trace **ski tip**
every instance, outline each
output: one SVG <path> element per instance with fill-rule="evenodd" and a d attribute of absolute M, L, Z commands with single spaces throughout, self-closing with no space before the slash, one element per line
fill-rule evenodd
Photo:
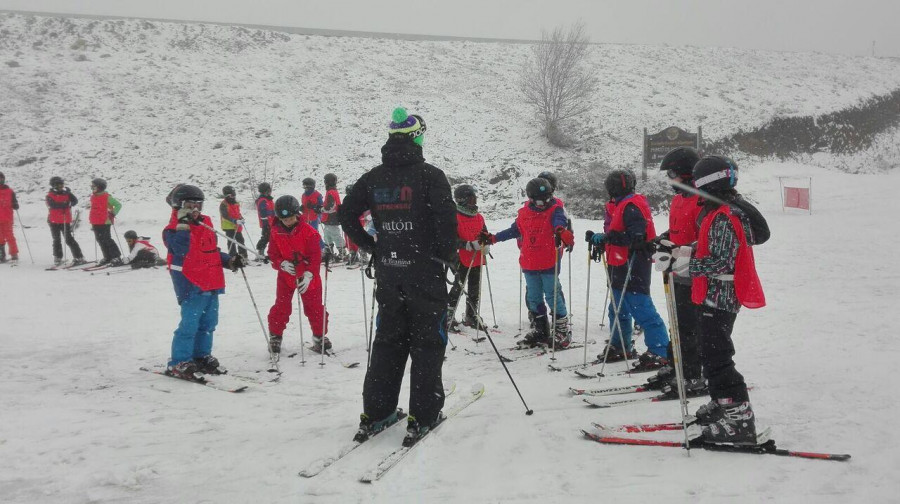
<path fill-rule="evenodd" d="M 475 396 L 479 396 L 483 395 L 485 391 L 485 387 L 484 384 L 480 383 L 475 383 L 477 384 L 473 384 L 470 390 L 471 395 Z"/>

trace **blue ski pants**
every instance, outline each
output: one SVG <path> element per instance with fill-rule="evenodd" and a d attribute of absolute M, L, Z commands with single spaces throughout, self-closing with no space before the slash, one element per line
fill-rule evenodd
<path fill-rule="evenodd" d="M 219 293 L 215 291 L 210 291 L 191 296 L 181 303 L 181 320 L 178 327 L 175 331 L 172 343 L 171 358 L 168 365 L 172 366 L 181 362 L 210 355 L 213 341 L 213 333 L 218 323 L 219 301 Z"/>
<path fill-rule="evenodd" d="M 523 271 L 526 285 L 526 292 L 525 296 L 527 309 L 533 313 L 542 314 L 546 314 L 548 310 L 552 311 L 554 307 L 554 285 L 556 292 L 556 317 L 563 318 L 567 316 L 567 309 L 562 289 L 557 276 L 553 272 L 529 271 Z"/>
<path fill-rule="evenodd" d="M 668 349 L 669 339 L 666 327 L 655 307 L 650 296 L 646 294 L 626 291 L 622 301 L 622 290 L 611 289 L 611 296 L 608 313 L 611 334 L 610 343 L 615 348 L 621 348 L 621 339 L 624 339 L 625 347 L 629 349 L 633 348 L 632 333 L 634 320 L 643 327 L 645 342 L 650 352 L 668 359 Z M 617 328 L 615 322 L 615 304 L 621 302 L 618 315 L 619 323 Z"/>

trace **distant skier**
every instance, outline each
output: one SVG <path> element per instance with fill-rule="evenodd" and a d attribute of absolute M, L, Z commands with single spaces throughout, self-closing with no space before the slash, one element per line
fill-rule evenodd
<path fill-rule="evenodd" d="M 259 223 L 261 230 L 261 236 L 256 245 L 256 249 L 259 255 L 263 259 L 256 259 L 259 261 L 266 261 L 266 249 L 270 239 L 270 231 L 272 220 L 274 216 L 274 204 L 271 185 L 266 182 L 258 184 L 258 189 L 259 195 L 256 200 L 256 204 Z"/>
<path fill-rule="evenodd" d="M 106 191 L 107 181 L 101 178 L 94 178 L 91 184 L 91 191 L 89 221 L 102 254 L 102 258 L 97 265 L 121 266 L 123 262 L 121 258 L 121 251 L 111 235 L 111 227 L 122 206 L 120 202 Z"/>
<path fill-rule="evenodd" d="M 323 209 L 324 203 L 321 193 L 315 190 L 315 180 L 311 178 L 303 178 L 302 185 L 304 191 L 301 197 L 301 203 L 303 210 L 302 217 L 304 222 L 310 225 L 318 232 L 320 217 Z"/>
<path fill-rule="evenodd" d="M 225 291 L 224 267 L 235 271 L 246 264 L 240 255 L 230 256 L 217 248 L 217 236 L 212 229 L 212 219 L 201 213 L 204 200 L 204 193 L 196 186 L 184 184 L 177 186 L 167 199 L 176 213 L 163 232 L 163 240 L 169 252 L 168 267 L 181 313 L 181 320 L 174 334 L 166 373 L 182 379 L 196 380 L 203 374 L 220 374 L 224 372 L 216 358 L 212 356 L 213 334 L 218 323 L 219 295 Z"/>
<path fill-rule="evenodd" d="M 398 399 L 407 357 L 412 358 L 409 414 L 404 445 L 410 446 L 441 421 L 444 396 L 441 373 L 447 341 L 446 318 L 448 301 L 445 266 L 456 260 L 456 212 L 447 178 L 441 170 L 425 162 L 422 151 L 426 126 L 421 116 L 408 114 L 402 107 L 393 111 L 387 143 L 381 149 L 383 163 L 361 176 L 343 203 L 340 213 L 342 228 L 360 248 L 375 255 L 376 297 L 379 307 L 376 330 L 363 392 L 363 413 L 355 440 L 361 441 L 396 420 Z M 370 209 L 377 234 L 377 242 L 361 225 L 360 216 Z"/>
<path fill-rule="evenodd" d="M 574 245 L 574 238 L 571 231 L 567 229 L 568 219 L 559 201 L 554 197 L 552 185 L 547 179 L 539 177 L 527 182 L 526 193 L 529 199 L 528 204 L 519 210 L 517 218 L 509 228 L 494 235 L 485 232 L 480 240 L 487 243 L 494 243 L 519 238 L 520 254 L 519 262 L 526 282 L 526 303 L 532 328 L 518 344 L 525 347 L 551 344 L 550 337 L 555 338 L 555 346 L 565 350 L 571 343 L 572 331 L 566 303 L 558 277 L 560 263 L 564 249 L 571 249 Z M 550 335 L 550 319 L 555 316 L 555 334 Z M 551 313 L 555 306 L 556 313 Z"/>
<path fill-rule="evenodd" d="M 677 318 L 685 389 L 689 397 L 707 393 L 708 389 L 702 375 L 696 305 L 691 300 L 691 279 L 685 270 L 679 274 L 670 273 L 671 283 Z M 659 252 L 653 255 L 653 259 L 670 257 L 673 248 L 696 243 L 699 223 L 698 218 L 702 207 L 698 200 L 698 196 L 673 185 L 675 193 L 669 207 L 669 229 L 655 239 Z M 660 168 L 673 182 L 689 185 L 693 182 L 692 170 L 701 157 L 696 150 L 689 147 L 679 147 L 666 154 L 660 164 Z M 671 362 L 659 370 L 658 374 L 648 379 L 648 384 L 655 387 L 669 386 L 664 390 L 671 394 L 677 394 L 677 384 Z M 657 270 L 664 271 L 670 263 L 664 260 L 656 260 Z M 667 350 L 668 355 L 673 355 L 671 340 Z"/>
<path fill-rule="evenodd" d="M 597 358 L 617 361 L 636 358 L 632 337 L 633 324 L 632 319 L 643 327 L 648 350 L 640 356 L 636 369 L 648 370 L 661 368 L 668 363 L 668 337 L 667 330 L 650 297 L 652 240 L 657 237 L 649 205 L 643 195 L 635 192 L 636 178 L 630 170 L 613 170 L 608 175 L 604 183 L 610 199 L 605 208 L 604 232 L 586 231 L 586 238 L 595 247 L 604 247 L 607 258 L 608 272 L 611 285 L 609 313 L 611 337 L 607 349 Z M 616 315 L 615 305 L 622 303 L 618 310 L 618 323 L 614 324 Z M 623 355 L 623 340 L 626 351 Z"/>
<path fill-rule="evenodd" d="M 458 331 L 458 323 L 454 317 L 463 289 L 468 285 L 465 303 L 465 317 L 462 324 L 480 331 L 487 329 L 479 315 L 481 270 L 486 261 L 485 257 L 490 246 L 479 241 L 479 236 L 487 231 L 483 217 L 478 211 L 476 189 L 469 184 L 461 184 L 454 189 L 454 199 L 457 207 L 458 263 L 455 282 L 450 292 L 448 315 L 451 330 Z"/>
<path fill-rule="evenodd" d="M 149 238 L 138 236 L 134 230 L 129 230 L 124 233 L 124 237 L 129 248 L 129 256 L 123 261 L 134 269 L 149 268 L 165 264 L 165 262 L 159 258 L 159 254 L 156 248 L 149 242 Z"/>
<path fill-rule="evenodd" d="M 289 195 L 285 195 L 278 198 L 275 203 L 275 218 L 272 223 L 271 240 L 268 249 L 268 256 L 273 268 L 278 271 L 275 302 L 269 312 L 268 321 L 270 336 L 270 351 L 274 354 L 280 354 L 284 330 L 291 315 L 295 290 L 299 292 L 303 305 L 303 309 L 313 334 L 312 350 L 318 353 L 333 348 L 330 340 L 326 337 L 328 316 L 323 305 L 323 295 L 320 269 L 322 256 L 321 239 L 317 231 L 301 219 L 302 209 L 297 199 Z"/>
<path fill-rule="evenodd" d="M 78 204 L 78 200 L 68 187 L 65 187 L 64 181 L 61 177 L 55 176 L 50 179 L 51 190 L 47 194 L 45 200 L 49 210 L 48 217 L 48 222 L 53 240 L 53 253 L 55 266 L 61 266 L 63 262 L 63 251 L 61 241 L 64 235 L 66 244 L 70 248 L 73 258 L 72 266 L 87 264 L 79 245 L 73 235 L 73 217 L 71 208 Z"/>
<path fill-rule="evenodd" d="M 0 171 L 0 263 L 7 262 L 7 257 L 5 248 L 8 244 L 9 252 L 9 260 L 14 262 L 18 261 L 18 249 L 16 239 L 13 232 L 14 220 L 14 212 L 20 208 L 14 191 L 6 183 L 5 175 Z"/>
<path fill-rule="evenodd" d="M 734 161 L 724 156 L 705 156 L 693 168 L 694 187 L 712 196 L 708 199 L 701 197 L 703 206 L 697 244 L 689 257 L 686 252 L 691 251 L 687 245 L 673 251 L 672 270 L 679 274 L 687 268 L 692 279 L 692 300 L 697 305 L 703 369 L 708 381 L 712 401 L 698 410 L 695 416 L 703 426 L 702 440 L 715 443 L 756 444 L 755 420 L 744 378 L 736 369 L 733 359 L 735 350 L 731 336 L 735 320 L 741 306 L 753 309 L 765 306 L 765 298 L 756 269 L 752 245 L 760 234 L 753 231 L 761 226 L 768 238 L 768 229 L 764 218 L 735 191 L 739 169 Z"/>
<path fill-rule="evenodd" d="M 244 246 L 245 242 L 242 232 L 245 222 L 241 212 L 240 205 L 236 198 L 236 192 L 233 186 L 225 186 L 222 190 L 224 198 L 221 202 L 219 208 L 221 229 L 225 232 L 226 236 Z M 248 254 L 246 249 L 229 240 L 228 243 L 228 251 L 229 255 L 240 255 L 246 259 Z"/>
<path fill-rule="evenodd" d="M 341 198 L 337 187 L 337 176 L 331 173 L 327 173 L 324 178 L 326 193 L 321 218 L 322 226 L 322 235 L 325 246 L 325 253 L 330 255 L 333 252 L 332 247 L 336 248 L 338 254 L 334 259 L 335 263 L 347 259 L 345 252 L 345 244 L 340 227 L 339 212 L 341 204 Z"/>

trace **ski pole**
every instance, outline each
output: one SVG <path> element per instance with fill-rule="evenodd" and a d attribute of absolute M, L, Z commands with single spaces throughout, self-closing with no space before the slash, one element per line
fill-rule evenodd
<path fill-rule="evenodd" d="M 608 280 L 607 278 L 606 287 L 606 291 L 603 306 L 602 312 L 604 313 L 607 311 L 608 305 L 610 298 L 610 289 Z M 605 327 L 605 318 L 601 317 L 601 321 L 600 326 L 601 328 Z M 608 276 L 608 271 L 605 267 L 604 270 Z"/>
<path fill-rule="evenodd" d="M 303 318 L 304 314 L 302 301 L 300 293 L 298 289 L 296 294 L 298 305 L 299 315 L 298 322 L 300 334 L 301 344 L 301 365 L 305 365 L 305 344 L 303 326 Z"/>
<path fill-rule="evenodd" d="M 480 328 L 484 333 L 491 345 L 518 395 L 523 404 L 526 409 L 525 415 L 533 415 L 533 410 L 528 407 L 527 404 L 509 370 L 491 336 L 482 323 Z M 466 301 L 471 309 L 477 312 L 467 295 Z M 479 285 L 479 291 L 481 286 Z M 480 297 L 480 291 L 479 293 L 479 299 Z"/>
<path fill-rule="evenodd" d="M 253 239 L 249 232 L 249 229 L 245 222 L 243 227 L 244 232 L 246 232 L 249 243 L 252 245 L 256 243 Z"/>
<path fill-rule="evenodd" d="M 626 370 L 630 370 L 630 365 L 628 361 L 628 354 L 624 344 L 624 339 L 622 332 L 621 324 L 619 320 L 620 309 L 624 303 L 624 299 L 627 291 L 627 287 L 630 280 L 634 254 L 629 259 L 625 279 L 618 304 L 612 294 L 610 295 L 613 309 L 614 320 L 610 329 L 610 339 L 607 345 L 601 369 L 598 375 L 602 380 L 604 370 L 608 359 L 609 350 L 617 327 L 618 328 L 620 342 L 622 346 L 624 359 L 626 366 Z M 611 290 L 611 280 L 607 274 L 607 282 Z M 604 257 L 604 264 L 608 272 L 608 267 Z"/>
<path fill-rule="evenodd" d="M 372 294 L 370 318 L 369 319 L 368 341 L 367 348 L 367 371 L 371 363 L 372 343 L 374 332 L 375 308 L 376 300 L 376 292 L 377 280 L 373 280 Z"/>
<path fill-rule="evenodd" d="M 360 269 L 361 278 L 362 294 L 362 312 L 364 319 L 364 324 L 365 338 L 367 345 L 367 353 L 368 351 L 368 343 L 369 339 L 368 330 L 368 321 L 366 311 L 367 304 L 366 300 L 366 296 L 365 275 L 361 267 Z"/>
<path fill-rule="evenodd" d="M 116 228 L 115 221 L 111 219 L 111 223 L 112 225 L 113 231 L 116 237 L 116 241 L 118 245 L 120 253 L 120 257 L 121 255 L 121 251 L 125 250 L 122 246 L 120 237 Z"/>
<path fill-rule="evenodd" d="M 25 227 L 23 223 L 20 215 L 18 209 L 16 209 L 16 214 L 19 220 L 20 226 L 22 229 L 22 233 L 24 240 L 25 238 L 26 247 L 28 251 L 32 264 L 34 264 L 34 260 L 27 237 L 27 233 L 25 231 Z"/>
<path fill-rule="evenodd" d="M 251 249 L 245 245 L 229 237 L 223 233 L 217 230 L 201 221 L 202 222 L 197 222 L 197 224 L 213 232 L 217 235 L 224 238 L 228 241 L 237 246 L 244 249 L 249 252 L 253 253 L 257 258 L 261 258 L 265 257 L 261 255 L 255 250 Z"/>
<path fill-rule="evenodd" d="M 591 254 L 591 247 L 587 246 L 587 279 L 586 281 L 587 285 L 585 303 L 585 320 L 584 343 L 584 365 L 587 366 L 587 344 L 588 338 L 589 316 L 589 306 L 591 277 L 590 275 L 592 259 Z M 571 263 L 571 257 L 570 259 L 570 265 Z"/>
<path fill-rule="evenodd" d="M 482 257 L 482 261 L 484 264 L 485 273 L 487 280 L 492 312 L 493 322 L 494 320 L 493 328 L 498 328 L 496 316 L 495 307 L 493 299 L 491 283 L 489 272 L 488 264 L 486 259 L 485 254 L 484 248 L 483 247 L 481 253 Z"/>
<path fill-rule="evenodd" d="M 523 272 L 520 266 L 519 285 L 519 321 L 518 330 L 520 336 L 523 329 L 522 307 L 523 303 L 522 296 L 523 298 Z"/>
<path fill-rule="evenodd" d="M 556 332 L 558 315 L 557 314 L 557 303 L 559 287 L 558 275 L 559 271 L 559 267 L 561 259 L 560 250 L 559 246 L 555 249 L 556 255 L 554 265 L 554 274 L 553 279 L 554 283 L 553 296 L 553 317 L 550 337 L 551 339 L 551 361 L 556 360 L 555 355 Z"/>
<path fill-rule="evenodd" d="M 321 344 L 320 348 L 321 352 L 321 359 L 320 366 L 325 366 L 325 339 L 328 315 L 327 312 L 327 294 L 329 267 L 329 261 L 330 257 L 326 257 L 325 262 L 325 276 L 323 290 L 323 314 L 321 336 Z"/>
<path fill-rule="evenodd" d="M 680 337 L 678 325 L 676 302 L 673 295 L 671 284 L 671 276 L 669 271 L 663 271 L 663 282 L 666 299 L 666 304 L 669 318 L 670 330 L 673 352 L 673 356 L 682 420 L 682 425 L 685 437 L 685 447 L 690 454 L 690 441 L 688 437 L 688 408 L 685 389 L 684 388 L 684 377 L 681 350 Z"/>
<path fill-rule="evenodd" d="M 270 341 L 267 330 L 264 325 L 254 296 L 251 289 L 245 272 L 243 268 L 240 268 L 247 289 L 261 328 L 269 355 L 272 367 L 267 371 L 272 372 L 281 373 L 278 364 L 278 359 L 271 349 Z"/>

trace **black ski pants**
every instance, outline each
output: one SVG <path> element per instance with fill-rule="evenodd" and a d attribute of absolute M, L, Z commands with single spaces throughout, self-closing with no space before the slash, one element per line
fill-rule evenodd
<path fill-rule="evenodd" d="M 157 264 L 157 256 L 149 250 L 145 249 L 139 251 L 131 261 L 130 264 L 133 269 L 148 268 L 155 267 Z"/>
<path fill-rule="evenodd" d="M 72 253 L 73 259 L 82 259 L 83 255 L 79 245 L 75 239 L 72 232 L 71 224 L 63 224 L 49 223 L 53 242 L 53 254 L 54 258 L 63 259 L 63 253 L 61 241 L 63 234 L 65 237 L 65 241 Z"/>
<path fill-rule="evenodd" d="M 258 241 L 256 245 L 256 250 L 262 255 L 266 255 L 266 248 L 269 242 L 270 238 L 270 231 L 268 222 L 264 221 L 262 227 L 261 233 L 261 237 Z"/>
<path fill-rule="evenodd" d="M 237 245 L 233 242 L 229 240 L 228 243 L 228 251 L 229 255 L 234 256 L 237 254 L 239 254 L 246 259 L 248 254 L 246 249 Z M 246 244 L 243 237 L 243 234 L 235 229 L 236 230 L 225 230 L 226 236 L 236 241 L 242 245 Z"/>
<path fill-rule="evenodd" d="M 97 242 L 104 260 L 108 262 L 121 256 L 121 252 L 116 243 L 111 236 L 111 224 L 104 224 L 102 225 L 93 225 L 92 228 Z"/>
<path fill-rule="evenodd" d="M 456 312 L 463 289 L 464 289 L 468 283 L 467 295 L 465 302 L 465 315 L 467 320 L 474 320 L 480 309 L 480 296 L 481 266 L 474 266 L 470 269 L 467 265 L 459 265 L 457 272 L 457 279 L 450 292 L 450 302 L 449 306 L 451 315 Z"/>
<path fill-rule="evenodd" d="M 411 357 L 409 414 L 423 425 L 431 425 L 437 418 L 445 399 L 442 381 L 442 368 L 447 341 L 446 329 L 447 295 L 446 285 L 442 277 L 436 276 L 423 283 L 415 282 L 423 279 L 418 275 L 413 274 L 416 278 L 390 282 L 381 275 L 377 275 L 376 298 L 379 306 L 374 340 L 363 391 L 364 413 L 374 421 L 382 420 L 396 410 L 407 359 Z"/>
<path fill-rule="evenodd" d="M 700 379 L 702 369 L 700 352 L 697 313 L 697 305 L 692 302 L 691 295 L 691 285 L 672 282 L 673 288 L 673 294 L 678 322 L 678 330 L 682 353 L 682 364 L 685 379 Z M 674 356 L 671 339 L 668 346 L 668 356 Z"/>
<path fill-rule="evenodd" d="M 737 314 L 705 306 L 699 305 L 697 310 L 698 314 L 703 370 L 708 381 L 710 395 L 713 400 L 729 398 L 736 402 L 744 402 L 749 400 L 746 384 L 742 375 L 736 370 L 733 358 L 735 351 L 731 335 Z"/>

